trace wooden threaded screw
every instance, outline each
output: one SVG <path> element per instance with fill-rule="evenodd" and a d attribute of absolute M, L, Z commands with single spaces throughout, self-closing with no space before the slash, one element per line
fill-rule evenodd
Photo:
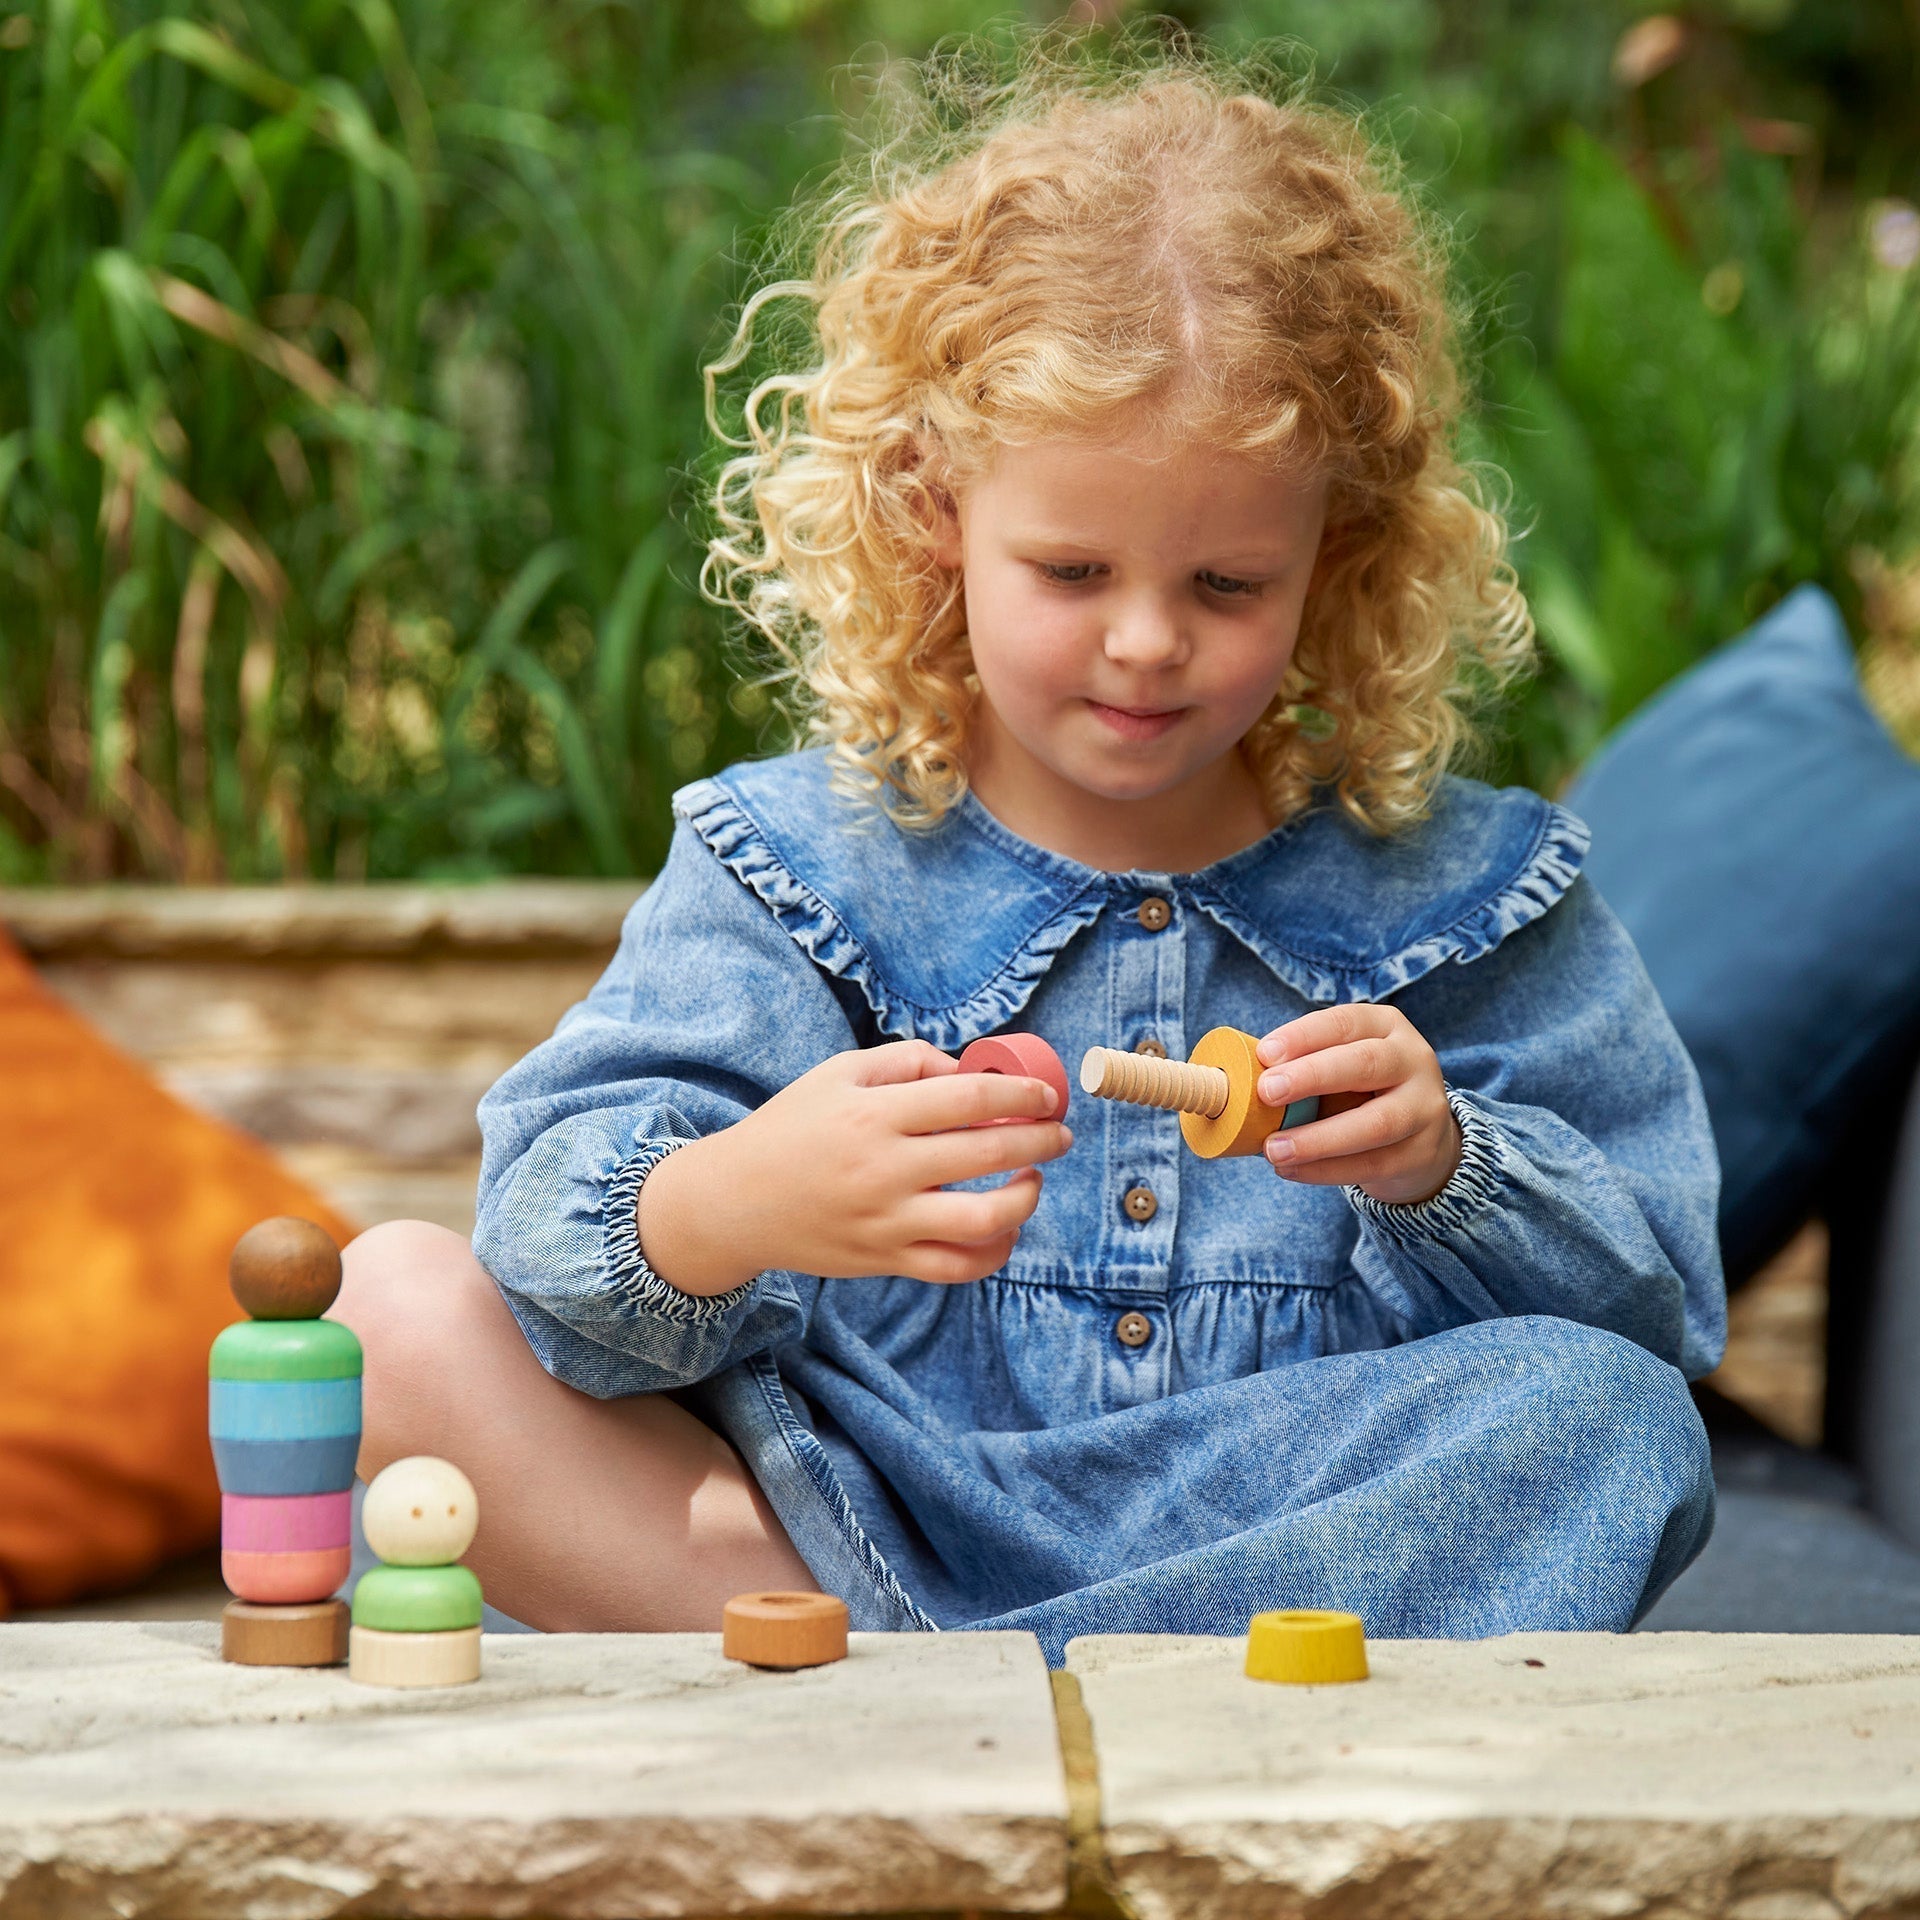
<path fill-rule="evenodd" d="M 1230 1097 L 1230 1078 L 1222 1068 L 1186 1063 L 1096 1046 L 1085 1052 L 1080 1069 L 1081 1088 L 1091 1095 L 1214 1119 L 1224 1112 Z"/>

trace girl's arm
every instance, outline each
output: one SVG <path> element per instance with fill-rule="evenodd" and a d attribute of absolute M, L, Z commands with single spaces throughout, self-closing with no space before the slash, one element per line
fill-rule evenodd
<path fill-rule="evenodd" d="M 1038 1165 L 1066 1151 L 1072 1135 L 1047 1115 L 1056 1097 L 1043 1082 L 1004 1074 L 961 1074 L 954 1058 L 912 1039 L 859 1049 L 850 1013 L 855 991 L 829 980 L 691 830 L 680 828 L 661 876 L 629 916 L 618 955 L 587 1001 L 486 1096 L 480 1114 L 485 1145 L 475 1246 L 544 1366 L 571 1386 L 602 1397 L 687 1385 L 803 1335 L 823 1276 L 901 1274 L 932 1283 L 961 1284 L 1000 1268 L 1039 1197 Z M 948 1187 L 998 1174 L 1012 1176 L 990 1191 L 954 1192 Z"/>
<path fill-rule="evenodd" d="M 565 1383 L 600 1397 L 684 1386 L 803 1333 L 820 1281 L 804 1273 L 765 1270 L 729 1291 L 703 1297 L 677 1290 L 651 1270 L 638 1238 L 638 1196 L 645 1177 L 674 1147 L 727 1129 L 799 1074 L 856 1043 L 853 1028 L 831 984 L 684 824 L 660 875 L 629 915 L 618 954 L 587 1000 L 564 1017 L 554 1036 L 503 1076 L 480 1104 L 484 1144 L 475 1246 L 544 1366 Z M 723 1206 L 712 1231 L 728 1230 Z"/>
<path fill-rule="evenodd" d="M 1354 1264 L 1371 1289 L 1413 1321 L 1429 1328 L 1512 1314 L 1550 1314 L 1620 1333 L 1696 1378 L 1718 1364 L 1725 1338 L 1725 1298 L 1717 1235 L 1719 1168 L 1697 1075 L 1624 928 L 1584 878 L 1547 914 L 1465 969 L 1440 968 L 1398 996 L 1398 1005 L 1436 1051 L 1462 1137 L 1460 1165 L 1438 1194 L 1415 1205 L 1387 1205 L 1349 1187 L 1361 1228 Z"/>

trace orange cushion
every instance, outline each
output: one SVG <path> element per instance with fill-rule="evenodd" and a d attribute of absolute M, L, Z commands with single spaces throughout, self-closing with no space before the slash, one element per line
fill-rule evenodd
<path fill-rule="evenodd" d="M 14 947 L 0 934 L 0 1608 L 52 1605 L 135 1582 L 165 1560 L 215 1542 L 221 1510 L 207 1435 L 207 1351 L 215 1332 L 241 1315 L 226 1285 L 227 1258 L 240 1233 L 265 1215 L 298 1214 L 320 1223 L 344 1243 L 352 1229 L 255 1141 L 179 1103 L 46 990 Z"/>

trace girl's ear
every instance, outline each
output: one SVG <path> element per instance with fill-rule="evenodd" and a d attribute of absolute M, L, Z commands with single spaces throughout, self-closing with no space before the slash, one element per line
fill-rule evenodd
<path fill-rule="evenodd" d="M 944 568 L 959 570 L 963 560 L 963 547 L 957 504 L 948 487 L 936 484 L 928 487 L 927 498 L 933 516 L 930 528 L 929 547 L 937 563 Z"/>
<path fill-rule="evenodd" d="M 928 550 L 938 566 L 957 571 L 962 563 L 962 544 L 957 503 L 936 443 L 924 434 L 915 436 L 907 463 L 917 480 L 917 513 Z"/>

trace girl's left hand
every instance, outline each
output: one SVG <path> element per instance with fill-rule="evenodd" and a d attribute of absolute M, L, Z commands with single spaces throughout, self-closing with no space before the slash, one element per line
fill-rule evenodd
<path fill-rule="evenodd" d="M 1306 1184 L 1356 1186 L 1383 1203 L 1410 1204 L 1433 1198 L 1450 1180 L 1462 1156 L 1460 1130 L 1449 1105 L 1437 1055 L 1406 1017 L 1393 1006 L 1354 1003 L 1316 1011 L 1271 1031 L 1257 1043 L 1256 1056 L 1265 1068 L 1256 1088 L 1260 1101 L 1278 1107 L 1314 1094 L 1321 1098 L 1320 1119 L 1270 1136 L 1265 1153 L 1279 1175 Z"/>

